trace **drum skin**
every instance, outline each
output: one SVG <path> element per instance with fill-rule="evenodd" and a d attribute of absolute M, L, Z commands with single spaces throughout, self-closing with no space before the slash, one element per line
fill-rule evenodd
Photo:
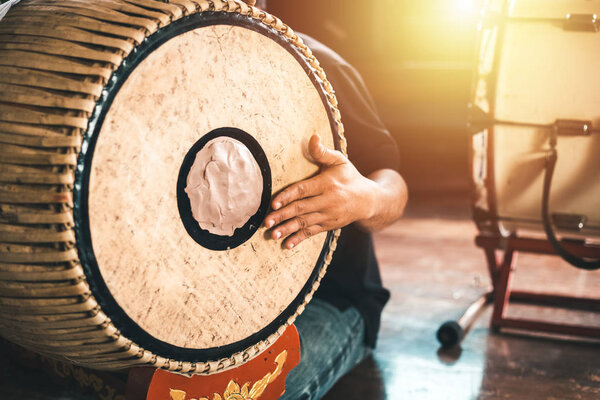
<path fill-rule="evenodd" d="M 593 14 L 600 11 L 600 1 L 547 1 L 519 0 L 508 5 L 498 1 L 491 2 L 487 20 L 482 31 L 479 64 L 473 103 L 496 121 L 503 121 L 476 135 L 473 141 L 473 177 L 475 184 L 475 213 L 483 230 L 498 229 L 505 235 L 524 229 L 534 234 L 542 232 L 541 209 L 545 160 L 549 150 L 552 130 L 549 126 L 559 119 L 590 121 L 595 128 L 600 122 L 600 92 L 594 88 L 600 58 L 596 50 L 600 44 L 600 33 L 585 31 L 568 31 L 562 28 L 566 14 Z M 600 237 L 600 134 L 559 136 L 557 143 L 558 161 L 552 182 L 550 213 L 584 217 L 584 227 L 555 227 L 565 237 L 596 239 Z M 507 15 L 502 18 L 492 18 L 494 14 Z"/>
<path fill-rule="evenodd" d="M 317 288 L 335 249 L 339 231 L 317 235 L 289 252 L 267 237 L 262 222 L 272 194 L 319 171 L 302 154 L 312 134 L 319 134 L 327 146 L 345 152 L 343 129 L 333 89 L 313 55 L 296 34 L 278 19 L 240 1 L 174 0 L 167 3 L 150 0 L 103 0 L 92 3 L 80 1 L 27 0 L 12 8 L 0 26 L 0 333 L 8 339 L 43 354 L 96 369 L 117 370 L 145 364 L 183 373 L 214 373 L 239 365 L 259 355 L 294 321 Z M 265 183 L 260 210 L 230 238 L 207 234 L 190 219 L 182 186 L 196 153 L 208 139 L 227 135 L 246 144 L 260 165 Z"/>

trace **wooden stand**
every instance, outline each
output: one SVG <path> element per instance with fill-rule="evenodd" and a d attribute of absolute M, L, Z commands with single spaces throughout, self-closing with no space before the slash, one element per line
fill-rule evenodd
<path fill-rule="evenodd" d="M 507 328 L 593 338 L 600 338 L 600 328 L 577 325 L 553 323 L 529 319 L 506 318 L 507 310 L 511 302 L 524 303 L 550 307 L 556 307 L 588 311 L 600 311 L 600 298 L 596 299 L 545 294 L 523 291 L 512 291 L 510 287 L 517 252 L 525 252 L 539 254 L 555 254 L 554 249 L 546 240 L 514 237 L 504 238 L 480 235 L 476 239 L 476 244 L 484 250 L 494 291 L 494 308 L 491 325 L 493 329 Z M 564 241 L 563 245 L 572 253 L 580 257 L 593 258 L 600 258 L 600 247 L 579 242 Z M 504 248 L 504 255 L 501 261 L 496 256 L 496 250 Z"/>
<path fill-rule="evenodd" d="M 541 306 L 600 312 L 600 298 L 594 299 L 524 291 L 511 291 L 511 282 L 518 252 L 524 252 L 538 254 L 557 255 L 547 240 L 524 238 L 513 236 L 507 238 L 491 235 L 478 235 L 475 240 L 476 245 L 484 250 L 493 290 L 483 296 L 470 306 L 467 312 L 457 321 L 449 321 L 443 324 L 438 331 L 438 338 L 444 347 L 452 347 L 461 341 L 470 326 L 486 305 L 493 303 L 494 307 L 491 323 L 491 328 L 498 331 L 504 328 L 598 339 L 600 335 L 600 328 L 573 324 L 556 323 L 524 318 L 507 318 L 507 310 L 511 303 L 531 304 Z M 562 241 L 563 246 L 572 253 L 580 257 L 591 258 L 600 258 L 600 246 L 588 244 L 582 242 Z M 497 253 L 499 250 L 503 252 L 499 258 Z"/>
<path fill-rule="evenodd" d="M 167 371 L 154 368 L 134 368 L 130 370 L 126 392 L 126 400 L 272 400 L 278 399 L 285 392 L 285 381 L 288 374 L 300 362 L 300 344 L 297 329 L 292 325 L 284 333 L 269 349 L 251 361 L 237 368 L 212 375 L 202 375 L 186 376 Z"/>

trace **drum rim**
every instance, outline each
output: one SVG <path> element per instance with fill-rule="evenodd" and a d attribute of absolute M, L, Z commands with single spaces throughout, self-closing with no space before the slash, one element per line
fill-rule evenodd
<path fill-rule="evenodd" d="M 84 135 L 80 154 L 78 156 L 73 193 L 73 214 L 77 248 L 84 272 L 91 291 L 101 309 L 111 320 L 122 336 L 158 356 L 183 362 L 206 362 L 226 358 L 249 349 L 266 340 L 294 317 L 305 302 L 307 302 L 322 271 L 327 267 L 328 259 L 335 247 L 336 232 L 329 231 L 317 262 L 309 278 L 296 297 L 279 316 L 261 330 L 241 340 L 227 345 L 203 349 L 186 348 L 173 345 L 152 336 L 131 319 L 111 295 L 99 269 L 94 253 L 89 225 L 88 196 L 90 172 L 96 142 L 106 116 L 117 93 L 137 66 L 153 51 L 173 38 L 195 29 L 216 25 L 226 25 L 237 26 L 257 32 L 273 40 L 291 54 L 302 67 L 317 90 L 325 107 L 330 123 L 336 150 L 343 151 L 343 144 L 335 112 L 328 98 L 321 79 L 297 46 L 275 29 L 250 16 L 223 11 L 195 13 L 175 21 L 150 35 L 126 57 L 104 88 L 102 95 L 98 100 Z"/>

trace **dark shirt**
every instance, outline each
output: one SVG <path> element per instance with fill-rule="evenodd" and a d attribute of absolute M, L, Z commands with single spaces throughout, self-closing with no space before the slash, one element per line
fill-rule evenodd
<path fill-rule="evenodd" d="M 348 158 L 364 177 L 380 168 L 398 169 L 398 150 L 395 142 L 383 124 L 375 109 L 374 103 L 359 73 L 339 55 L 321 43 L 306 35 L 300 36 L 311 49 L 323 68 L 336 93 L 348 143 Z M 331 303 L 342 310 L 352 306 L 360 312 L 365 322 L 365 340 L 367 345 L 374 347 L 379 329 L 382 309 L 391 295 L 382 285 L 371 234 L 358 230 L 353 224 L 343 228 L 331 264 L 315 296 Z"/>

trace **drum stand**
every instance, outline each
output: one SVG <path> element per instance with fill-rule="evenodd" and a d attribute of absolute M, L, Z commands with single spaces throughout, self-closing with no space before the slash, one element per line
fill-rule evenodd
<path fill-rule="evenodd" d="M 525 291 L 515 291 L 511 289 L 511 282 L 518 252 L 540 254 L 557 255 L 548 240 L 526 238 L 511 236 L 506 238 L 495 235 L 481 234 L 475 238 L 476 245 L 484 250 L 492 286 L 492 291 L 485 294 L 469 307 L 458 321 L 448 321 L 441 326 L 436 334 L 443 347 L 450 347 L 459 343 L 463 338 L 473 323 L 487 305 L 493 303 L 493 312 L 491 322 L 491 330 L 498 331 L 508 329 L 546 333 L 596 339 L 600 338 L 600 328 L 573 324 L 556 323 L 524 318 L 515 318 L 507 317 L 507 311 L 510 303 L 517 303 L 568 309 L 600 312 L 600 299 L 564 296 Z M 565 241 L 560 243 L 574 255 L 586 258 L 600 258 L 600 246 L 577 241 Z M 503 258 L 497 255 L 498 250 L 503 251 Z"/>

